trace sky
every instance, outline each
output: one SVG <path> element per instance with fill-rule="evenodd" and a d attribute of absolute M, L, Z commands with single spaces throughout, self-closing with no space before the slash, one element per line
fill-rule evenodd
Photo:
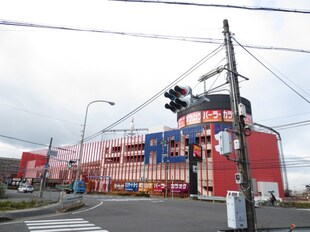
<path fill-rule="evenodd" d="M 290 48 L 308 51 L 309 52 L 296 52 L 273 49 L 257 49 L 234 46 L 238 73 L 249 78 L 248 82 L 240 79 L 240 94 L 251 102 L 254 122 L 279 129 L 281 136 L 284 155 L 287 161 L 289 185 L 292 190 L 303 189 L 306 184 L 310 184 L 309 124 L 310 112 L 310 69 L 309 60 L 310 14 L 269 11 L 257 11 L 219 7 L 188 6 L 172 4 L 119 2 L 102 0 L 84 1 L 77 0 L 73 1 L 34 1 L 1 0 L 0 20 L 81 29 L 85 31 L 8 26 L 0 23 L 0 157 L 20 158 L 23 151 L 37 150 L 45 147 L 5 137 L 10 137 L 48 145 L 52 136 L 54 146 L 76 144 L 80 139 L 87 104 L 98 99 L 115 102 L 114 106 L 104 103 L 94 103 L 89 107 L 85 137 L 90 136 L 114 123 L 164 89 L 184 74 L 205 57 L 205 61 L 181 80 L 178 84 L 191 86 L 195 95 L 225 82 L 225 73 L 213 77 L 204 84 L 198 81 L 200 76 L 225 63 L 225 51 L 223 47 L 216 53 L 212 53 L 221 45 L 210 41 L 223 43 L 223 20 L 227 19 L 234 37 L 241 45 L 254 45 L 259 47 Z M 146 128 L 165 125 L 173 128 L 177 127 L 176 115 L 163 107 L 167 100 L 162 94 L 158 98 L 112 129 L 128 129 L 133 116 L 135 128 Z M 242 1 L 242 6 L 271 7 L 285 9 L 310 10 L 310 2 L 306 0 L 282 1 Z M 232 5 L 240 5 L 240 1 L 196 1 L 187 2 Z M 208 38 L 207 43 L 188 41 L 183 38 Z M 277 126 L 302 122 L 309 122 L 286 129 Z M 175 36 L 182 39 L 160 39 L 154 35 Z M 98 139 L 116 136 L 110 133 Z M 148 35 L 148 37 L 132 36 L 133 34 Z M 228 93 L 226 87 L 223 93 Z"/>

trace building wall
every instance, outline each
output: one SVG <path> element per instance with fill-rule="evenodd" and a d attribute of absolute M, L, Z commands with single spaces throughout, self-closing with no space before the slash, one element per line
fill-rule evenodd
<path fill-rule="evenodd" d="M 19 169 L 20 159 L 6 158 L 1 158 L 0 156 L 0 181 L 4 181 L 10 178 L 16 177 Z"/>
<path fill-rule="evenodd" d="M 235 183 L 236 164 L 217 153 L 214 148 L 215 145 L 214 134 L 226 126 L 224 125 L 210 124 L 210 128 L 206 125 L 170 131 L 122 138 L 95 142 L 85 144 L 81 166 L 81 177 L 87 181 L 92 179 L 96 184 L 96 191 L 104 191 L 108 189 L 106 185 L 111 183 L 140 182 L 143 178 L 149 183 L 159 183 L 165 185 L 167 178 L 170 185 L 172 182 L 189 183 L 188 144 L 197 143 L 203 147 L 202 152 L 202 162 L 197 164 L 198 174 L 198 193 L 205 195 L 226 196 L 227 190 L 238 190 L 238 186 Z M 248 137 L 248 141 L 252 175 L 257 181 L 274 182 L 279 183 L 280 197 L 283 197 L 283 188 L 277 144 L 276 135 L 257 132 L 252 132 L 252 135 Z M 50 178 L 62 180 L 63 183 L 71 182 L 75 179 L 76 169 L 76 164 L 68 170 L 68 160 L 78 160 L 79 149 L 79 145 L 68 147 L 64 147 L 58 151 L 57 159 L 50 158 Z M 46 161 L 44 156 L 37 154 L 31 153 L 23 153 L 21 165 L 27 166 L 26 161 L 36 160 L 36 168 L 42 168 Z M 39 151 L 40 154 L 46 154 L 46 151 Z M 230 158 L 234 159 L 233 154 Z"/>
<path fill-rule="evenodd" d="M 253 178 L 255 178 L 257 182 L 263 181 L 264 182 L 274 182 L 278 183 L 280 197 L 284 197 L 284 189 L 282 177 L 281 170 L 283 164 L 280 160 L 279 152 L 277 144 L 277 139 L 276 135 L 258 132 L 253 132 L 249 138 L 248 145 L 249 152 L 250 156 L 251 167 Z"/>
<path fill-rule="evenodd" d="M 46 155 L 39 154 L 37 154 L 34 152 L 23 152 L 22 154 L 22 158 L 21 158 L 19 170 L 18 175 L 17 177 L 24 178 L 32 178 L 39 177 L 42 166 L 44 166 L 46 162 Z M 35 161 L 34 165 L 31 165 L 31 170 L 29 169 L 27 170 L 28 161 L 32 162 Z M 31 173 L 31 176 L 26 176 L 26 172 Z M 46 154 L 47 151 L 45 149 L 45 154 Z"/>

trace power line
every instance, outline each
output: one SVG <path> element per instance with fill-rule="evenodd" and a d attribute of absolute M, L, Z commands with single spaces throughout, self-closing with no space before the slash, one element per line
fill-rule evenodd
<path fill-rule="evenodd" d="M 177 78 L 177 79 L 173 81 L 164 88 L 158 92 L 139 106 L 118 120 L 107 127 L 88 137 L 83 140 L 87 141 L 90 140 L 109 130 L 117 125 L 121 123 L 136 113 L 144 108 L 159 97 L 166 91 L 174 85 L 181 81 L 182 80 L 199 67 L 204 63 L 207 61 L 220 51 L 222 50 L 223 46 L 221 45 L 200 60 L 184 73 Z"/>
<path fill-rule="evenodd" d="M 127 36 L 139 37 L 159 39 L 176 40 L 195 42 L 204 43 L 218 44 L 222 44 L 223 43 L 221 39 L 210 38 L 194 37 L 177 36 L 169 35 L 149 34 L 128 32 L 99 29 L 81 28 L 77 27 L 61 26 L 52 25 L 40 24 L 26 22 L 22 22 L 6 20 L 0 20 L 0 24 L 3 25 L 9 26 L 26 27 L 42 29 L 61 30 L 65 30 L 81 32 L 87 32 L 100 33 L 111 34 Z"/>
<path fill-rule="evenodd" d="M 302 116 L 305 115 L 310 114 L 310 112 L 305 112 L 307 113 L 296 114 L 285 116 L 281 116 L 267 119 L 259 120 L 262 121 L 268 121 L 277 120 L 281 119 L 294 117 L 298 116 Z"/>
<path fill-rule="evenodd" d="M 13 106 L 2 104 L 0 104 L 2 106 L 13 109 L 19 111 L 30 114 L 35 115 L 41 117 L 48 118 L 50 119 L 59 121 L 72 124 L 80 126 L 80 124 L 66 120 L 61 119 L 52 117 L 47 115 L 42 114 L 33 112 L 25 109 L 20 108 Z"/>
<path fill-rule="evenodd" d="M 45 147 L 49 147 L 49 145 L 36 142 L 27 140 L 14 137 L 5 135 L 1 135 L 0 133 L 0 137 L 7 139 L 9 139 L 22 142 L 26 143 L 40 146 Z M 66 151 L 71 152 L 76 152 L 76 150 L 69 149 L 60 147 L 52 147 L 53 149 Z"/>
<path fill-rule="evenodd" d="M 0 25 L 12 26 L 23 27 L 27 27 L 43 29 L 61 30 L 65 30 L 83 32 L 89 32 L 100 33 L 120 35 L 125 36 L 129 36 L 147 38 L 156 39 L 175 40 L 189 42 L 205 43 L 212 44 L 223 44 L 223 40 L 214 38 L 194 37 L 179 36 L 167 35 L 154 34 L 136 33 L 125 32 L 119 31 L 115 31 L 100 29 L 93 29 L 83 28 L 64 26 L 59 26 L 40 24 L 31 23 L 6 20 L 0 20 Z M 310 53 L 310 50 L 300 49 L 296 48 L 278 47 L 271 46 L 255 45 L 250 45 L 244 44 L 243 47 L 253 48 L 256 49 L 273 50 L 293 52 Z"/>
<path fill-rule="evenodd" d="M 159 3 L 163 4 L 180 5 L 193 6 L 210 7 L 227 8 L 231 8 L 244 10 L 261 11 L 270 11 L 274 12 L 274 11 L 278 12 L 295 13 L 306 14 L 310 14 L 310 10 L 292 9 L 279 8 L 265 7 L 247 6 L 229 5 L 215 4 L 211 4 L 187 2 L 166 1 L 155 0 L 108 0 L 111 1 L 130 2 L 147 3 Z"/>
<path fill-rule="evenodd" d="M 21 139 L 14 137 L 4 135 L 0 135 L 0 137 L 2 137 L 8 139 L 19 141 L 31 144 L 42 146 L 44 147 L 48 147 L 48 145 L 35 142 L 34 142 L 27 140 Z"/>
<path fill-rule="evenodd" d="M 290 129 L 290 128 L 303 126 L 310 125 L 310 120 L 305 120 L 307 121 L 296 122 L 282 125 L 274 126 L 271 128 L 275 128 L 279 130 L 284 129 Z"/>
<path fill-rule="evenodd" d="M 250 55 L 264 67 L 270 72 L 278 79 L 289 88 L 294 92 L 308 103 L 310 104 L 310 101 L 307 99 L 292 87 L 287 83 L 280 77 L 268 67 L 261 61 L 256 57 L 248 50 L 236 40 L 237 39 L 233 37 L 234 41 L 241 47 Z"/>
<path fill-rule="evenodd" d="M 29 27 L 49 29 L 68 30 L 72 31 L 93 32 L 132 36 L 150 38 L 179 40 L 206 43 L 222 44 L 219 39 L 206 38 L 188 37 L 184 37 L 165 35 L 148 34 L 138 33 L 129 33 L 125 32 L 104 30 L 92 29 L 87 29 L 70 27 L 62 26 L 54 26 L 48 25 L 19 22 L 4 20 L 0 20 L 0 24 L 4 25 L 13 26 Z M 309 101 L 285 82 L 265 65 L 260 61 L 245 48 L 246 47 L 261 49 L 272 49 L 288 51 L 294 51 L 310 53 L 310 51 L 288 48 L 283 48 L 269 47 L 250 45 L 242 45 L 235 40 L 239 46 L 240 46 L 244 49 L 260 63 L 272 73 L 286 85 L 301 97 L 309 103 Z M 117 121 L 106 128 L 87 138 L 89 140 L 114 127 L 124 121 L 137 112 L 145 107 L 157 98 L 166 90 L 166 88 L 149 99 L 141 105 Z M 186 72 L 178 78 L 180 82 L 182 76 L 186 77 Z M 172 82 L 170 86 L 178 82 Z M 197 64 L 198 66 L 194 70 L 201 65 Z M 45 116 L 43 115 L 36 114 L 40 116 Z M 167 85 L 167 89 L 170 87 Z"/>

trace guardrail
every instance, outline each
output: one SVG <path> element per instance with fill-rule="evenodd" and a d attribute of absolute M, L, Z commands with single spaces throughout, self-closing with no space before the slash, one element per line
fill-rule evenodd
<path fill-rule="evenodd" d="M 62 208 L 65 209 L 63 208 L 68 208 L 76 206 L 83 204 L 83 196 L 81 195 L 77 196 L 71 196 L 67 197 L 67 196 L 62 199 Z"/>

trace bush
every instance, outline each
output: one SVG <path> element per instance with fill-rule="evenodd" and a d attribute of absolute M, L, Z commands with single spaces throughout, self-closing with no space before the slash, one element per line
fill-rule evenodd
<path fill-rule="evenodd" d="M 26 201 L 16 202 L 8 201 L 0 202 L 0 209 L 1 211 L 12 210 L 16 210 L 30 208 L 41 207 L 39 206 L 47 205 L 48 203 L 41 200 L 34 199 L 30 201 Z"/>
<path fill-rule="evenodd" d="M 283 205 L 283 207 L 288 207 L 303 208 L 310 208 L 310 203 L 308 202 L 286 202 L 282 203 Z"/>

